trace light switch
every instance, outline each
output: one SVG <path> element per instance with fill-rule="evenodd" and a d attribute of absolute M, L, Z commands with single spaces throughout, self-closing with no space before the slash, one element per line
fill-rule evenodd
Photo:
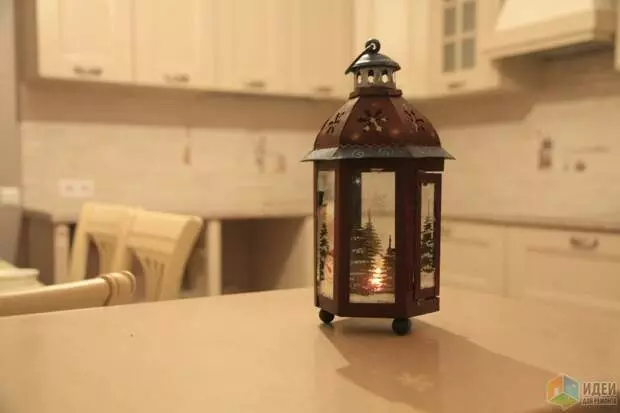
<path fill-rule="evenodd" d="M 21 205 L 21 199 L 20 188 L 16 187 L 0 187 L 0 204 L 5 205 Z"/>

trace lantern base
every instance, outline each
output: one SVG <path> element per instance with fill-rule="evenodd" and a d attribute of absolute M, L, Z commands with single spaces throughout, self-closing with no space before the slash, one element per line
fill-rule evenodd
<path fill-rule="evenodd" d="M 319 313 L 319 317 L 321 321 L 325 324 L 330 324 L 333 320 L 335 318 L 334 314 L 331 313 L 325 310 L 320 310 Z"/>
<path fill-rule="evenodd" d="M 393 320 L 392 327 L 393 332 L 397 335 L 402 336 L 408 334 L 411 330 L 412 323 L 410 319 L 406 318 L 398 318 Z"/>

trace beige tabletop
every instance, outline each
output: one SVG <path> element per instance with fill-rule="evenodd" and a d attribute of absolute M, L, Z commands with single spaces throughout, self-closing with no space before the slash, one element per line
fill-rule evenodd
<path fill-rule="evenodd" d="M 0 318 L 0 412 L 16 413 L 257 412 L 317 413 L 392 412 L 508 412 L 547 411 L 545 396 L 546 382 L 562 372 L 581 380 L 620 380 L 620 316 L 533 304 L 492 296 L 443 288 L 441 312 L 414 319 L 414 333 L 402 338 L 392 335 L 389 320 L 337 319 L 332 328 L 320 326 L 311 291 L 306 289 L 203 298 L 36 315 Z"/>

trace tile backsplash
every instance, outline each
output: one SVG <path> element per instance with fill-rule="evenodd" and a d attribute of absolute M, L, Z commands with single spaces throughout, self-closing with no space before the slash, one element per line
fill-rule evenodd
<path fill-rule="evenodd" d="M 60 213 L 74 213 L 83 200 L 63 197 L 57 189 L 61 179 L 86 179 L 94 181 L 96 199 L 143 205 L 152 208 L 199 213 L 206 215 L 254 215 L 309 214 L 311 210 L 311 166 L 298 162 L 311 147 L 316 130 L 341 102 L 290 101 L 257 98 L 209 97 L 194 99 L 151 92 L 139 93 L 105 89 L 86 92 L 80 87 L 24 85 L 21 92 L 23 192 L 25 206 Z M 607 219 L 620 219 L 620 168 L 615 167 L 620 156 L 620 76 L 612 70 L 611 56 L 602 53 L 571 60 L 548 62 L 541 66 L 545 76 L 543 88 L 530 95 L 459 98 L 454 100 L 426 102 L 419 107 L 436 124 L 445 147 L 458 159 L 447 163 L 444 190 L 444 212 L 453 214 L 568 217 Z"/>

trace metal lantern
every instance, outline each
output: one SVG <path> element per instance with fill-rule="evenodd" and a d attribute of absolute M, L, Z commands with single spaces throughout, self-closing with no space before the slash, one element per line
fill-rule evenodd
<path fill-rule="evenodd" d="M 439 311 L 439 281 L 441 206 L 441 176 L 445 159 L 454 159 L 442 147 L 435 129 L 424 116 L 402 97 L 402 91 L 396 88 L 394 73 L 400 69 L 399 64 L 379 52 L 381 46 L 379 40 L 371 39 L 366 44 L 364 50 L 345 72 L 354 74 L 354 90 L 345 104 L 323 125 L 316 138 L 313 149 L 303 160 L 314 162 L 315 247 L 315 305 L 320 308 L 319 317 L 325 323 L 331 323 L 335 316 L 393 318 L 392 328 L 397 335 L 407 334 L 411 328 L 410 317 Z"/>

